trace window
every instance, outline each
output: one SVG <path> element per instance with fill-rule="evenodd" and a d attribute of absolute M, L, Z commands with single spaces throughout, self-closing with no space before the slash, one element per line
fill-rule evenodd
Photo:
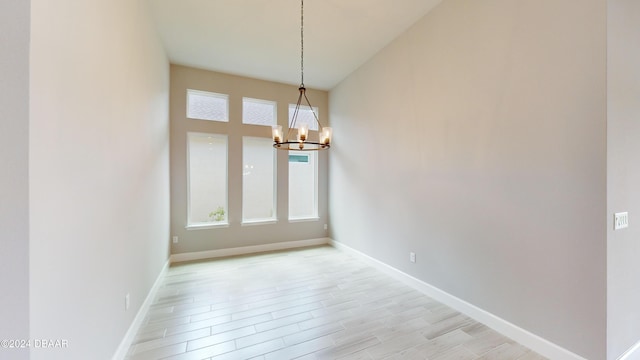
<path fill-rule="evenodd" d="M 319 116 L 317 107 L 313 107 L 313 109 L 308 106 L 302 106 L 301 104 L 299 111 L 296 123 L 296 128 L 301 124 L 308 124 L 309 130 L 318 131 L 318 123 L 314 117 L 314 113 Z M 296 106 L 295 104 L 289 104 L 289 127 L 292 127 L 293 114 L 294 114 Z"/>
<path fill-rule="evenodd" d="M 187 118 L 205 120 L 229 122 L 228 95 L 202 91 L 187 89 Z"/>
<path fill-rule="evenodd" d="M 188 133 L 188 165 L 188 226 L 195 226 L 224 225 L 228 224 L 227 209 L 227 135 L 196 133 Z"/>
<path fill-rule="evenodd" d="M 275 191 L 275 182 L 276 171 L 275 152 L 271 138 L 243 137 L 243 223 L 271 221 L 276 220 L 275 207 L 276 202 Z"/>
<path fill-rule="evenodd" d="M 276 125 L 276 119 L 277 107 L 275 102 L 249 98 L 243 98 L 243 123 L 246 124 L 269 126 Z"/>
<path fill-rule="evenodd" d="M 318 187 L 317 164 L 317 152 L 289 151 L 289 220 L 313 219 L 318 217 L 317 197 Z"/>
<path fill-rule="evenodd" d="M 309 162 L 309 158 L 308 154 L 303 154 L 305 153 L 301 154 L 289 154 L 289 162 L 294 162 L 307 163 Z"/>

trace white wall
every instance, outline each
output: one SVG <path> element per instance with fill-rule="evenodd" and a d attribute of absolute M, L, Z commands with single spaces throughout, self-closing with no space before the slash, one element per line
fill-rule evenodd
<path fill-rule="evenodd" d="M 640 340 L 640 221 L 640 141 L 640 49 L 637 42 L 640 37 L 640 3 L 636 0 L 608 0 L 608 120 L 607 132 L 608 148 L 608 227 L 608 359 L 615 359 Z M 613 232 L 613 213 L 628 211 L 630 216 L 630 228 Z M 640 358 L 640 350 L 637 350 L 631 359 Z"/>
<path fill-rule="evenodd" d="M 588 359 L 605 359 L 606 343 L 606 0 L 446 0 L 330 92 L 330 113 L 335 139 L 330 155 L 330 217 L 333 238 Z M 417 264 L 408 263 L 408 252 L 417 252 Z"/>
<path fill-rule="evenodd" d="M 0 339 L 29 339 L 29 249 L 28 176 L 29 76 L 29 45 L 30 23 L 29 17 L 30 1 L 20 0 L 2 0 L 0 4 L 0 173 L 0 260 L 0 283 L 2 287 L 0 298 Z M 29 351 L 0 349 L 0 358 L 9 358 L 19 360 L 29 358 Z"/>
<path fill-rule="evenodd" d="M 30 160 L 30 292 L 31 338 L 68 339 L 69 348 L 33 351 L 31 359 L 108 359 L 114 354 L 134 316 L 168 258 L 169 223 L 168 110 L 169 65 L 148 16 L 147 4 L 142 0 L 98 0 L 89 2 L 34 0 L 31 8 Z M 125 293 L 131 293 L 131 308 L 124 312 Z"/>

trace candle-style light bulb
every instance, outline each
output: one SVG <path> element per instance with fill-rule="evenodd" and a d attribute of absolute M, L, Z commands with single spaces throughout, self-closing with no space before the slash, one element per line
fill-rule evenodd
<path fill-rule="evenodd" d="M 272 130 L 272 134 L 273 140 L 275 143 L 281 143 L 282 141 L 282 126 L 278 125 L 279 126 L 273 126 Z"/>
<path fill-rule="evenodd" d="M 300 124 L 300 125 L 298 128 L 298 140 L 301 142 L 307 141 L 309 129 L 308 124 Z"/>
<path fill-rule="evenodd" d="M 321 140 L 321 144 L 328 145 L 331 143 L 332 135 L 332 128 L 330 127 L 323 127 L 322 130 Z"/>

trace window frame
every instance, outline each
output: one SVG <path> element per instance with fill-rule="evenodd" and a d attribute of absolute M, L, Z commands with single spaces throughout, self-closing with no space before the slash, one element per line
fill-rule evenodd
<path fill-rule="evenodd" d="M 245 188 L 244 173 L 242 177 L 242 220 L 241 225 L 249 225 L 272 224 L 278 222 L 277 202 L 278 191 L 277 193 L 278 181 L 278 159 L 276 151 L 272 146 L 270 146 L 272 152 L 273 166 L 273 172 L 272 177 L 273 187 L 272 191 L 273 201 L 272 205 L 273 213 L 273 217 L 269 218 L 255 219 L 247 220 L 245 217 Z M 244 171 L 245 161 L 245 138 L 262 139 L 266 140 L 271 144 L 271 139 L 262 137 L 243 135 L 242 138 L 242 163 L 241 170 Z"/>
<path fill-rule="evenodd" d="M 316 151 L 309 152 L 305 151 L 301 151 L 289 150 L 287 155 L 289 155 L 293 152 L 296 155 L 301 155 L 314 156 L 313 173 L 314 180 L 313 183 L 314 188 L 313 193 L 313 206 L 314 204 L 313 214 L 308 216 L 292 217 L 291 214 L 291 201 L 292 197 L 291 190 L 291 171 L 290 169 L 291 163 L 288 156 L 287 157 L 287 162 L 289 173 L 289 178 L 287 182 L 288 186 L 288 220 L 290 223 L 299 222 L 316 221 L 320 219 L 319 214 L 319 205 L 318 201 L 319 185 L 319 153 Z M 297 164 L 306 164 L 303 162 L 293 162 Z M 312 166 L 307 161 L 307 166 Z"/>
<path fill-rule="evenodd" d="M 186 164 L 187 208 L 187 216 L 185 228 L 188 230 L 220 228 L 229 227 L 230 223 L 229 218 L 229 135 L 227 134 L 212 133 L 192 131 L 187 131 L 186 152 Z M 199 136 L 216 137 L 225 140 L 226 153 L 225 166 L 225 202 L 224 206 L 226 214 L 225 221 L 216 223 L 212 222 L 204 223 L 191 223 L 191 144 L 190 139 L 192 135 Z"/>
<path fill-rule="evenodd" d="M 242 97 L 242 124 L 245 125 L 257 126 L 270 127 L 277 125 L 277 102 L 269 100 L 253 98 L 249 97 Z M 244 109 L 245 101 L 273 105 L 273 116 L 272 120 L 273 120 L 272 124 L 267 125 L 261 124 L 249 123 L 245 122 L 245 113 Z"/>
<path fill-rule="evenodd" d="M 188 88 L 186 94 L 186 118 L 192 120 L 210 121 L 215 122 L 225 123 L 229 123 L 230 121 L 229 95 L 227 94 L 218 93 L 207 91 L 192 89 Z M 206 119 L 195 117 L 190 117 L 190 95 L 192 94 L 221 99 L 225 99 L 225 108 L 226 119 Z"/>

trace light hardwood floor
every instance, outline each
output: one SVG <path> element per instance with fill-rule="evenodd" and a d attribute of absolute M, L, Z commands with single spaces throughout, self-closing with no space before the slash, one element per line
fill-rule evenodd
<path fill-rule="evenodd" d="M 338 250 L 328 246 L 219 259 L 203 262 L 175 265 L 170 268 L 128 355 L 130 360 L 153 359 L 191 360 L 196 359 L 254 359 L 258 360 L 311 359 L 378 359 L 411 360 L 472 359 L 539 360 L 544 358 L 494 331 Z"/>

